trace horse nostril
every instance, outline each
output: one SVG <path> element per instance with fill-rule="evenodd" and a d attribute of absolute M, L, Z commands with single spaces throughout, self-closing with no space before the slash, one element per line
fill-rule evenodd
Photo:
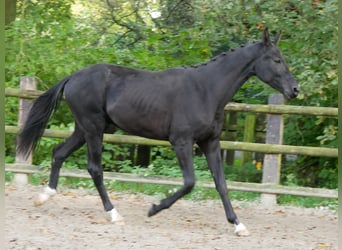
<path fill-rule="evenodd" d="M 298 87 L 294 87 L 293 90 L 294 94 L 297 96 L 299 93 L 300 92 Z"/>

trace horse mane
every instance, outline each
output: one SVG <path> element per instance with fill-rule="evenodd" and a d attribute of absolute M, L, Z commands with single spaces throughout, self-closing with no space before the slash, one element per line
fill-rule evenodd
<path fill-rule="evenodd" d="M 247 46 L 248 45 L 254 44 L 258 42 L 259 41 L 254 41 L 250 44 L 241 44 L 239 47 L 235 48 L 231 48 L 227 51 L 221 53 L 215 56 L 208 61 L 204 62 L 194 65 L 187 66 L 183 66 L 181 67 L 185 69 L 192 68 L 197 68 L 201 67 L 206 66 L 211 63 L 214 62 L 219 59 L 226 56 L 231 54 L 238 50 L 239 48 L 243 48 Z"/>

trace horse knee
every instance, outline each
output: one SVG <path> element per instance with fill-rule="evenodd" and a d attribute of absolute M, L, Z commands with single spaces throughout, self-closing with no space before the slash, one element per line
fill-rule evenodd
<path fill-rule="evenodd" d="M 103 179 L 103 175 L 102 171 L 99 168 L 95 167 L 90 167 L 92 166 L 88 167 L 88 172 L 91 176 L 95 184 L 96 185 L 101 184 Z"/>
<path fill-rule="evenodd" d="M 99 170 L 96 168 L 92 167 L 88 167 L 88 169 L 87 169 L 90 175 L 94 178 L 95 178 L 101 175 Z"/>
<path fill-rule="evenodd" d="M 215 181 L 216 190 L 217 190 L 219 194 L 224 196 L 228 195 L 228 190 L 227 185 L 225 181 L 221 181 L 219 182 Z"/>

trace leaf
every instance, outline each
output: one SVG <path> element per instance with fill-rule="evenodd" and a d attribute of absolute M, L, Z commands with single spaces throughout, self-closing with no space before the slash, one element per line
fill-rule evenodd
<path fill-rule="evenodd" d="M 72 193 L 74 192 L 69 191 L 65 193 L 62 194 L 65 196 L 73 197 L 73 198 L 77 197 L 76 194 Z"/>
<path fill-rule="evenodd" d="M 318 245 L 318 247 L 323 249 L 326 248 L 331 248 L 331 246 L 324 243 L 318 243 L 317 247 Z"/>
<path fill-rule="evenodd" d="M 278 210 L 273 213 L 275 214 L 282 215 L 286 214 L 286 212 L 282 210 Z"/>

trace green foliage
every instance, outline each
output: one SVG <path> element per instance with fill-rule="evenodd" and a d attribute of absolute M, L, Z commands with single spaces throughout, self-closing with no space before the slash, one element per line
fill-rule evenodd
<path fill-rule="evenodd" d="M 236 0 L 230 1 L 204 0 L 183 1 L 177 5 L 178 1 L 163 0 L 157 1 L 80 1 L 74 0 L 49 1 L 17 0 L 17 19 L 6 27 L 5 37 L 6 51 L 5 59 L 6 87 L 19 87 L 19 79 L 23 76 L 35 76 L 39 81 L 38 89 L 46 90 L 61 79 L 84 67 L 96 63 L 105 62 L 151 70 L 161 70 L 175 66 L 196 64 L 207 60 L 211 57 L 247 42 L 258 40 L 264 27 L 268 27 L 274 34 L 281 30 L 283 35 L 279 45 L 287 61 L 301 88 L 301 93 L 297 100 L 291 100 L 289 104 L 297 105 L 337 107 L 337 0 L 313 1 L 244 1 Z M 337 119 L 322 117 L 294 116 L 285 116 L 284 144 L 331 147 L 336 147 L 338 140 L 338 126 Z M 132 172 L 137 171 L 174 176 L 181 176 L 173 153 L 168 148 L 154 148 L 151 165 L 146 169 L 132 168 L 131 146 L 105 144 L 103 158 L 104 169 L 109 171 Z M 285 162 L 282 172 L 283 182 L 322 187 L 335 187 L 337 180 L 337 159 L 319 159 L 301 156 L 296 162 Z M 234 101 L 252 103 L 266 103 L 268 95 L 274 91 L 256 79 L 252 77 L 234 97 Z M 49 167 L 52 148 L 61 140 L 44 138 L 34 156 L 34 163 Z M 49 124 L 49 128 L 73 129 L 72 116 L 66 104 L 62 105 Z M 260 175 L 251 164 L 240 169 L 225 167 L 227 174 L 240 180 L 259 181 Z M 18 102 L 17 98 L 6 98 L 5 113 L 6 125 L 17 125 Z M 66 168 L 86 167 L 86 150 L 84 146 L 72 155 L 65 163 Z M 6 134 L 6 161 L 10 162 L 14 160 L 15 137 Z M 200 178 L 210 176 L 203 157 L 196 157 L 194 163 Z M 161 14 L 152 18 L 152 12 Z"/>
<path fill-rule="evenodd" d="M 225 167 L 225 175 L 227 179 L 233 181 L 248 182 L 261 183 L 262 173 L 262 171 L 257 169 L 255 165 L 251 163 L 247 163 L 241 167 L 238 163 L 236 166 L 229 166 Z"/>
<path fill-rule="evenodd" d="M 333 160 L 332 162 L 329 158 L 321 157 L 322 158 L 313 157 L 309 158 L 305 157 L 300 157 L 297 161 L 285 163 L 282 169 L 281 177 L 281 182 L 286 185 L 305 186 L 314 187 L 329 188 L 333 189 L 337 188 L 338 182 L 338 171 L 337 166 Z"/>

